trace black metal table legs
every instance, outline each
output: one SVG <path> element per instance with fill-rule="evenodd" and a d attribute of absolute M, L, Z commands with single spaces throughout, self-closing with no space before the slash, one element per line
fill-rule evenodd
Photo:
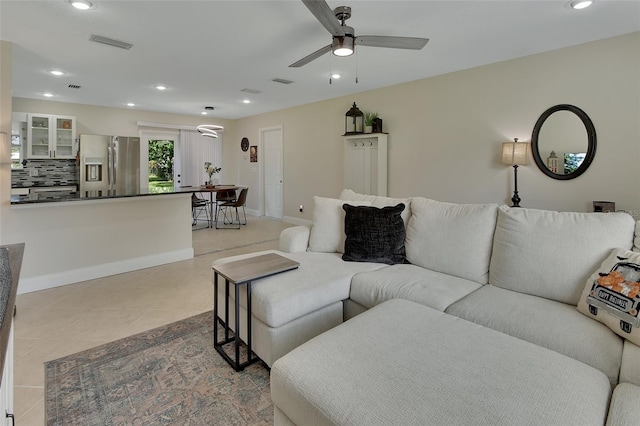
<path fill-rule="evenodd" d="M 214 271 L 214 347 L 219 354 L 233 367 L 235 371 L 241 371 L 247 366 L 261 359 L 254 355 L 252 351 L 251 320 L 251 281 L 239 284 L 233 283 L 235 288 L 234 313 L 234 322 L 235 330 L 230 338 L 229 313 L 229 289 L 230 283 L 228 279 L 225 279 L 225 308 L 224 321 L 219 317 L 218 304 L 218 273 Z M 240 362 L 240 348 L 245 343 L 241 340 L 240 333 L 240 286 L 245 283 L 247 287 L 247 341 L 246 345 L 247 349 L 246 361 Z M 223 322 L 224 330 L 224 340 L 218 341 L 218 321 Z M 234 359 L 223 349 L 228 343 L 233 343 L 234 348 Z"/>

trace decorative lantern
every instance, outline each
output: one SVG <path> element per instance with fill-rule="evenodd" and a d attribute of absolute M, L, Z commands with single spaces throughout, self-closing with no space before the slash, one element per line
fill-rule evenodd
<path fill-rule="evenodd" d="M 364 131 L 364 114 L 357 108 L 355 101 L 350 110 L 346 113 L 345 118 L 345 135 L 362 134 Z"/>
<path fill-rule="evenodd" d="M 551 150 L 551 154 L 547 158 L 547 166 L 550 171 L 554 173 L 558 173 L 558 157 L 557 157 L 555 152 Z"/>

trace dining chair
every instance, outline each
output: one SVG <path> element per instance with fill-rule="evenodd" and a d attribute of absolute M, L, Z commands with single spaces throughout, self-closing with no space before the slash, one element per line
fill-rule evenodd
<path fill-rule="evenodd" d="M 237 194 L 235 189 L 229 189 L 227 190 L 222 190 L 215 193 L 215 201 L 212 202 L 215 204 L 215 213 L 212 215 L 217 219 L 218 214 L 218 209 L 221 204 L 227 202 L 234 202 L 237 198 Z"/>
<path fill-rule="evenodd" d="M 237 227 L 233 229 L 240 229 L 241 225 L 246 225 L 247 221 L 245 207 L 248 190 L 248 187 L 242 187 L 236 200 L 224 202 L 218 206 L 215 219 L 216 229 L 222 229 L 229 228 L 225 226 L 219 227 L 219 215 L 222 211 L 223 217 L 223 225 L 235 225 L 237 222 Z M 239 212 L 239 208 L 242 208 L 244 217 L 244 223 L 241 222 Z M 235 209 L 235 221 L 232 211 L 228 217 L 228 211 L 231 209 Z"/>
<path fill-rule="evenodd" d="M 194 193 L 192 193 L 191 202 L 192 200 L 192 227 L 197 225 L 199 221 L 204 220 L 200 218 L 204 214 L 205 219 L 207 223 L 207 227 L 210 227 L 211 223 L 210 209 L 208 201 L 204 199 L 199 197 Z"/>

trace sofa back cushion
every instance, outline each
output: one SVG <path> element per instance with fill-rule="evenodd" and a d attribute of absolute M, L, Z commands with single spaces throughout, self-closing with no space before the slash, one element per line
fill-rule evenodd
<path fill-rule="evenodd" d="M 631 216 L 625 213 L 592 213 L 558 212 L 502 206 L 499 210 L 491 258 L 489 282 L 497 287 L 542 297 L 560 302 L 576 305 L 586 281 L 591 274 L 609 254 L 614 247 L 630 249 L 633 243 L 635 222 Z"/>
<path fill-rule="evenodd" d="M 411 205 L 411 217 L 408 224 L 405 247 L 408 261 L 416 265 L 436 271 L 471 280 L 481 284 L 487 284 L 492 243 L 498 206 L 494 204 L 456 204 L 440 202 L 420 197 L 413 197 Z"/>
<path fill-rule="evenodd" d="M 345 214 L 342 205 L 347 203 L 354 206 L 371 205 L 370 201 L 345 201 L 336 199 L 313 196 L 314 202 L 313 222 L 310 233 L 308 250 L 313 252 L 344 253 L 345 233 L 344 227 L 345 221 Z"/>
<path fill-rule="evenodd" d="M 359 201 L 370 202 L 371 206 L 380 208 L 388 206 L 395 206 L 401 203 L 405 205 L 405 208 L 401 215 L 405 225 L 405 228 L 408 223 L 411 212 L 410 206 L 411 204 L 411 198 L 393 198 L 384 196 L 361 194 L 349 189 L 344 189 L 340 195 L 340 200 L 351 201 Z"/>

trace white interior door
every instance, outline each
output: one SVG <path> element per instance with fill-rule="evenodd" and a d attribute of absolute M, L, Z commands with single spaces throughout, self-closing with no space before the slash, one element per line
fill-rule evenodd
<path fill-rule="evenodd" d="M 260 130 L 260 137 L 262 149 L 264 157 L 264 186 L 265 216 L 275 218 L 281 219 L 283 215 L 283 137 L 282 126 Z"/>

